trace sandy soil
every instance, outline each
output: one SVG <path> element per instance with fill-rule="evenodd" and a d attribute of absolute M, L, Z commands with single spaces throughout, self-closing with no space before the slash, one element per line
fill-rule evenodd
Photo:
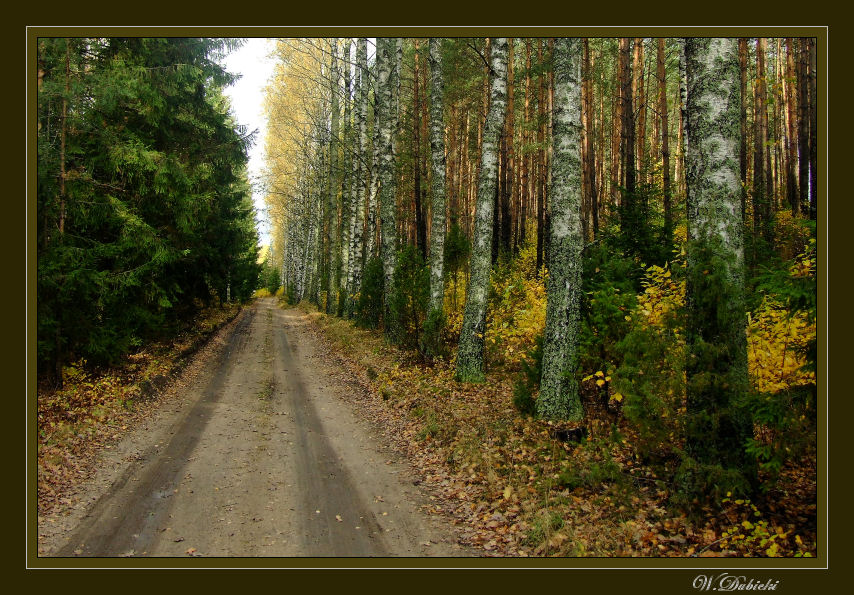
<path fill-rule="evenodd" d="M 98 472 L 75 490 L 69 506 L 39 520 L 39 553 L 44 556 L 461 556 L 473 554 L 458 544 L 453 528 L 440 517 L 424 514 L 420 508 L 428 501 L 402 456 L 382 440 L 382 431 L 363 418 L 344 398 L 355 386 L 342 384 L 333 376 L 334 364 L 308 330 L 308 317 L 296 309 L 280 310 L 273 299 L 259 300 L 224 328 L 169 387 L 157 412 L 116 446 L 101 453 Z"/>

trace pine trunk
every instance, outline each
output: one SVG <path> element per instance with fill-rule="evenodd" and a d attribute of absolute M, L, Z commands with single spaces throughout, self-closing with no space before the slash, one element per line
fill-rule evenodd
<path fill-rule="evenodd" d="M 685 134 L 685 126 L 687 103 L 687 76 L 685 59 L 685 39 L 680 37 L 677 41 L 679 48 L 679 86 L 680 92 L 679 117 L 677 139 L 677 158 L 675 166 L 675 178 L 678 187 L 683 194 L 686 192 L 685 185 L 685 156 L 687 152 L 687 140 Z"/>
<path fill-rule="evenodd" d="M 739 38 L 738 45 L 740 72 L 740 97 L 741 101 L 740 112 L 740 149 L 739 154 L 741 189 L 740 195 L 741 203 L 741 212 L 742 220 L 746 221 L 746 214 L 748 179 L 748 135 L 747 112 L 747 64 L 748 42 L 747 38 Z"/>
<path fill-rule="evenodd" d="M 511 250 L 512 220 L 511 205 L 515 204 L 516 197 L 515 170 L 514 163 L 515 157 L 514 144 L 515 140 L 514 121 L 515 117 L 514 98 L 514 43 L 513 38 L 508 38 L 508 79 L 507 92 L 508 96 L 507 111 L 505 122 L 504 138 L 506 139 L 506 148 L 504 177 L 505 181 L 501 207 L 502 213 L 500 239 L 500 244 L 502 251 L 509 254 Z"/>
<path fill-rule="evenodd" d="M 586 200 L 590 214 L 592 231 L 589 236 L 585 235 L 585 239 L 593 239 L 598 235 L 599 227 L 599 211 L 597 185 L 596 148 L 596 130 L 594 110 L 593 87 L 593 75 L 594 59 L 590 52 L 589 39 L 583 38 L 583 50 L 584 70 L 582 95 L 583 101 L 584 146 L 585 150 L 584 168 L 586 184 Z"/>
<path fill-rule="evenodd" d="M 672 196 L 670 172 L 669 129 L 667 96 L 666 91 L 665 46 L 665 38 L 657 38 L 657 56 L 658 100 L 658 109 L 660 120 L 660 130 L 661 138 L 660 142 L 662 163 L 662 180 L 664 215 L 664 240 L 666 246 L 670 246 L 672 242 L 673 223 L 672 204 Z"/>
<path fill-rule="evenodd" d="M 799 99 L 798 103 L 799 123 L 799 142 L 798 149 L 800 202 L 802 213 L 808 214 L 810 202 L 809 189 L 809 166 L 810 140 L 809 96 L 808 65 L 809 59 L 808 42 L 807 38 L 799 38 L 799 58 L 798 79 Z"/>
<path fill-rule="evenodd" d="M 793 217 L 799 214 L 800 208 L 796 169 L 797 165 L 797 118 L 796 73 L 794 62 L 794 50 L 793 38 L 786 38 L 786 80 L 785 85 L 787 98 L 785 111 L 787 127 L 786 147 L 787 151 L 786 177 L 787 197 Z"/>
<path fill-rule="evenodd" d="M 535 180 L 536 196 L 537 228 L 537 241 L 536 264 L 537 271 L 541 270 L 544 260 L 545 219 L 546 215 L 544 186 L 545 180 L 545 153 L 544 146 L 545 133 L 544 128 L 546 123 L 545 110 L 545 78 L 541 70 L 538 79 L 538 124 L 537 129 L 536 176 Z M 543 46 L 542 39 L 538 39 L 537 60 L 542 68 L 543 63 Z"/>
<path fill-rule="evenodd" d="M 809 152 L 810 172 L 810 202 L 809 215 L 811 220 L 816 220 L 817 214 L 817 179 L 818 175 L 817 164 L 817 107 L 818 103 L 817 98 L 817 40 L 814 38 L 809 38 L 809 76 L 810 98 L 809 109 L 810 131 L 810 148 Z"/>
<path fill-rule="evenodd" d="M 642 181 L 646 181 L 645 145 L 646 141 L 646 99 L 644 75 L 644 47 L 643 38 L 635 38 L 633 53 L 633 95 L 635 108 L 637 115 L 636 147 L 635 156 L 635 167 L 642 177 Z"/>
<path fill-rule="evenodd" d="M 427 258 L 426 223 L 423 208 L 421 181 L 421 142 L 420 125 L 421 103 L 420 77 L 419 42 L 416 38 L 415 43 L 413 94 L 414 98 L 413 123 L 413 142 L 414 196 L 416 243 L 425 263 Z"/>
<path fill-rule="evenodd" d="M 618 50 L 618 56 L 616 72 L 616 89 L 612 98 L 611 158 L 610 177 L 610 184 L 612 213 L 620 204 L 620 187 L 622 183 L 620 169 L 620 157 L 622 142 L 622 111 L 623 75 L 624 71 L 623 62 L 623 53 Z"/>
<path fill-rule="evenodd" d="M 620 62 L 622 69 L 621 81 L 622 85 L 621 98 L 622 102 L 621 115 L 621 168 L 623 175 L 625 194 L 623 204 L 625 213 L 633 220 L 636 216 L 634 210 L 636 199 L 635 140 L 635 129 L 632 90 L 632 67 L 630 58 L 631 50 L 631 40 L 627 38 L 620 38 Z M 630 221 L 624 219 L 622 224 L 625 231 Z"/>
<path fill-rule="evenodd" d="M 768 172 L 767 146 L 768 134 L 765 59 L 766 39 L 759 37 L 756 46 L 757 50 L 756 63 L 757 68 L 754 110 L 755 135 L 754 140 L 753 202 L 754 214 L 754 232 L 757 238 L 761 236 L 770 244 L 771 238 L 770 205 L 770 191 L 767 178 Z"/>
<path fill-rule="evenodd" d="M 525 98 L 524 107 L 524 125 L 522 129 L 521 154 L 522 161 L 520 203 L 519 236 L 519 248 L 524 247 L 527 231 L 527 218 L 529 210 L 531 191 L 530 179 L 532 174 L 531 169 L 531 155 L 529 143 L 531 121 L 530 108 L 531 86 L 531 38 L 526 38 Z"/>

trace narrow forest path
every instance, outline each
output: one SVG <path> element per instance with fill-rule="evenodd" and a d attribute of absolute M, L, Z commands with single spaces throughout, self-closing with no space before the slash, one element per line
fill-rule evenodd
<path fill-rule="evenodd" d="M 103 452 L 100 470 L 78 490 L 72 506 L 41 520 L 39 553 L 50 556 L 455 556 L 472 555 L 459 545 L 451 527 L 419 510 L 426 499 L 400 456 L 380 441 L 381 432 L 359 416 L 341 397 L 353 388 L 337 384 L 323 350 L 307 330 L 308 317 L 297 309 L 283 310 L 270 298 L 257 301 L 217 335 L 212 346 L 199 356 L 170 388 L 158 412 L 114 448 Z"/>

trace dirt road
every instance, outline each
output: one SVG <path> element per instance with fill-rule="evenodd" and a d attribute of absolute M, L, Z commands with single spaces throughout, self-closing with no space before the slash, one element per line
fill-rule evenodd
<path fill-rule="evenodd" d="M 301 311 L 279 309 L 273 299 L 264 299 L 251 306 L 217 336 L 207 350 L 170 388 L 158 413 L 113 449 L 104 452 L 99 472 L 78 491 L 75 506 L 40 523 L 39 553 L 50 556 L 449 556 L 471 555 L 459 546 L 451 529 L 438 518 L 419 511 L 425 500 L 402 458 L 380 442 L 378 429 L 363 420 L 340 396 L 353 388 L 337 385 L 321 348 L 305 328 L 309 321 Z"/>

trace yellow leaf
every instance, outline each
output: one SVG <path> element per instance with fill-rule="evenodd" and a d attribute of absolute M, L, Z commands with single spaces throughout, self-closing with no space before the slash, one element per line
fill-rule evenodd
<path fill-rule="evenodd" d="M 503 493 L 503 497 L 505 500 L 509 500 L 512 493 L 512 487 L 508 486 L 504 489 Z"/>
<path fill-rule="evenodd" d="M 594 375 L 600 378 L 604 377 L 604 373 L 601 371 L 597 371 Z"/>
<path fill-rule="evenodd" d="M 623 398 L 623 395 L 620 393 L 615 393 L 611 398 L 616 401 L 619 402 L 621 402 Z"/>
<path fill-rule="evenodd" d="M 596 385 L 600 387 L 604 385 L 605 383 L 605 381 L 601 379 L 597 379 L 596 381 Z"/>

